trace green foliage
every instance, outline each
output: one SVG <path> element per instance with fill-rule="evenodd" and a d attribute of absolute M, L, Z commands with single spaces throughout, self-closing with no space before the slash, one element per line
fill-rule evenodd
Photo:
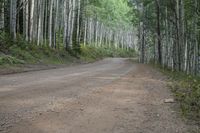
<path fill-rule="evenodd" d="M 133 18 L 134 14 L 132 8 L 128 5 L 128 1 L 126 0 L 94 0 L 96 1 L 90 0 L 89 4 L 86 8 L 86 15 L 90 17 L 92 17 L 109 26 L 113 28 L 120 28 L 118 27 L 130 28 Z"/>
<path fill-rule="evenodd" d="M 182 72 L 173 72 L 169 70 L 162 70 L 163 72 L 169 76 L 172 82 L 170 85 L 171 88 L 174 93 L 177 100 L 178 101 L 179 101 L 181 109 L 183 115 L 192 120 L 196 120 L 198 123 L 199 125 L 200 119 L 200 77 L 188 75 Z"/>
<path fill-rule="evenodd" d="M 0 51 L 3 52 L 7 52 L 10 46 L 12 46 L 13 42 L 13 40 L 9 34 L 5 32 L 1 32 L 0 35 Z"/>
<path fill-rule="evenodd" d="M 49 47 L 44 45 L 40 46 L 39 46 L 32 44 L 31 44 L 24 40 L 22 36 L 18 35 L 17 36 L 16 40 L 11 39 L 9 35 L 10 34 L 2 33 L 0 35 L 0 43 L 3 45 L 0 45 L 0 65 L 9 65 L 31 63 L 35 63 L 54 64 L 58 64 L 67 63 L 73 60 L 75 60 L 75 58 L 71 56 L 70 55 L 68 52 L 63 49 L 61 50 L 49 48 Z"/>
<path fill-rule="evenodd" d="M 200 80 L 196 78 L 190 76 L 186 76 L 184 80 L 175 83 L 172 87 L 172 89 L 176 96 L 178 101 L 180 101 L 180 103 L 183 114 L 184 115 L 193 119 L 194 120 L 200 120 Z"/>
<path fill-rule="evenodd" d="M 18 58 L 19 59 L 28 61 L 29 60 L 34 60 L 33 54 L 32 56 L 30 52 L 20 48 L 21 47 L 17 47 L 16 45 L 9 48 L 9 54 L 13 56 L 14 57 Z"/>
<path fill-rule="evenodd" d="M 136 56 L 136 52 L 133 50 L 125 50 L 118 48 L 119 49 L 114 48 L 102 47 L 86 46 L 83 46 L 82 44 L 81 49 L 81 58 L 85 60 L 92 61 L 93 61 L 107 57 L 134 57 Z"/>
<path fill-rule="evenodd" d="M 13 64 L 13 65 L 16 64 L 23 64 L 26 63 L 22 60 L 20 60 L 14 57 L 7 55 L 0 55 L 0 65 Z"/>
<path fill-rule="evenodd" d="M 80 53 L 82 54 L 76 53 L 74 49 L 70 51 L 66 51 L 64 48 L 60 49 L 53 49 L 45 45 L 38 46 L 27 42 L 28 41 L 25 41 L 23 37 L 19 35 L 17 35 L 17 37 L 14 41 L 10 38 L 9 34 L 3 33 L 1 34 L 0 35 L 0 42 L 4 45 L 1 45 L 1 49 L 0 60 L 0 65 L 9 64 L 7 65 L 20 64 L 34 63 L 55 64 L 61 64 L 75 61 L 79 57 L 84 60 L 89 61 L 93 61 L 107 57 L 132 57 L 136 56 L 135 51 L 133 50 L 124 50 L 120 48 L 117 49 L 113 47 L 112 48 L 104 47 L 85 46 L 81 46 L 81 50 Z"/>

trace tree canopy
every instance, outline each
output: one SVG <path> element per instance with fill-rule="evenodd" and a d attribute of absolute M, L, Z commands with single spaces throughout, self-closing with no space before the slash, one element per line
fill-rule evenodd
<path fill-rule="evenodd" d="M 87 15 L 90 17 L 96 18 L 98 20 L 104 23 L 110 27 L 115 28 L 123 27 L 126 28 L 130 28 L 131 24 L 132 26 L 131 20 L 132 22 L 132 9 L 129 5 L 128 7 L 128 2 L 123 0 L 99 0 L 91 2 L 91 4 L 87 6 Z"/>

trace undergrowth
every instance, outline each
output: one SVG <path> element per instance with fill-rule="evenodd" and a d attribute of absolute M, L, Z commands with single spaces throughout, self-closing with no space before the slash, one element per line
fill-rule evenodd
<path fill-rule="evenodd" d="M 126 50 L 118 49 L 103 47 L 99 48 L 90 46 L 81 46 L 79 55 L 72 50 L 68 51 L 67 51 L 63 48 L 55 49 L 48 47 L 50 46 L 43 45 L 39 46 L 24 40 L 24 39 L 21 35 L 17 35 L 17 36 L 16 40 L 13 40 L 7 33 L 3 32 L 4 33 L 0 33 L 0 64 L 1 66 L 6 65 L 31 64 L 64 64 L 76 61 L 84 61 L 89 62 L 101 59 L 107 57 L 130 57 L 134 56 L 135 51 L 131 50 L 127 51 Z"/>
<path fill-rule="evenodd" d="M 133 50 L 124 50 L 119 48 L 117 49 L 113 47 L 109 48 L 110 47 L 101 47 L 87 46 L 83 46 L 82 44 L 81 49 L 81 58 L 87 60 L 96 60 L 101 59 L 107 57 L 120 57 L 124 58 L 128 57 L 126 58 L 134 57 L 136 56 L 136 52 Z"/>
<path fill-rule="evenodd" d="M 26 41 L 19 35 L 17 36 L 16 40 L 12 40 L 9 35 L 10 34 L 2 33 L 0 35 L 0 65 L 6 65 L 27 64 L 61 64 L 70 62 L 76 59 L 68 53 L 68 52 L 63 49 L 56 49 L 48 48 L 50 47 L 44 45 L 40 46 L 30 43 Z"/>
<path fill-rule="evenodd" d="M 190 120 L 195 121 L 200 127 L 200 77 L 191 75 L 188 75 L 183 72 L 174 72 L 169 69 L 161 69 L 161 71 L 169 77 L 171 82 L 169 85 L 171 89 L 174 94 L 177 101 L 179 102 L 182 115 Z"/>

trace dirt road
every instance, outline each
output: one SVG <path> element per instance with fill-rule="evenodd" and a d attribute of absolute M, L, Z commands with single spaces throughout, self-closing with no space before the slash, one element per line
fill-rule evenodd
<path fill-rule="evenodd" d="M 23 133 L 188 133 L 188 127 L 172 108 L 173 104 L 167 104 L 163 102 L 164 99 L 172 97 L 170 91 L 167 89 L 165 79 L 159 72 L 147 66 L 131 62 L 127 59 L 114 58 L 116 59 L 107 59 L 91 64 L 81 65 L 72 67 L 49 70 L 40 71 L 0 76 L 0 132 Z"/>

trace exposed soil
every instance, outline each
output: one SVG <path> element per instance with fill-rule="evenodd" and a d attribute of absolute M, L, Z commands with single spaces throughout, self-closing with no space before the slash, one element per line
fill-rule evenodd
<path fill-rule="evenodd" d="M 165 99 L 174 98 L 167 87 L 167 81 L 165 77 L 156 70 L 146 65 L 134 63 L 126 59 L 115 58 L 113 59 L 107 59 L 95 63 L 64 68 L 15 74 L 0 76 L 0 132 L 21 133 L 188 133 L 196 128 L 195 126 L 187 125 L 174 108 L 175 103 L 164 103 Z"/>

